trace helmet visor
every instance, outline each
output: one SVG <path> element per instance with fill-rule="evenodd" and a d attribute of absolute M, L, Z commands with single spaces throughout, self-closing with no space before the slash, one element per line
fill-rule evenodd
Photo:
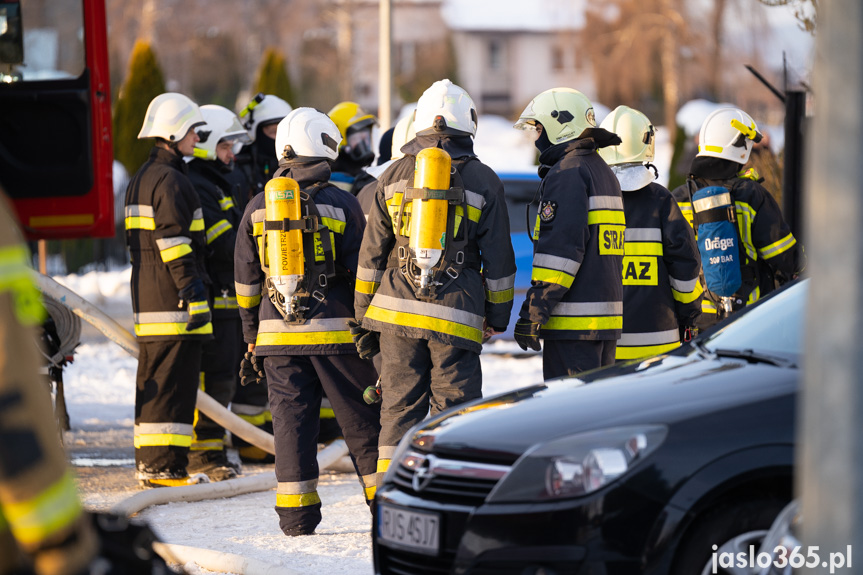
<path fill-rule="evenodd" d="M 525 119 L 516 123 L 513 127 L 523 132 L 526 136 L 526 137 L 532 141 L 538 141 L 543 129 L 541 124 L 536 123 L 536 121 L 532 119 Z"/>

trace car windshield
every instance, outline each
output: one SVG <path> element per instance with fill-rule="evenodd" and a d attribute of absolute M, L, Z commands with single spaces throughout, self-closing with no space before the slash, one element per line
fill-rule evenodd
<path fill-rule="evenodd" d="M 786 357 L 798 357 L 802 350 L 802 339 L 805 316 L 805 306 L 808 290 L 808 281 L 801 281 L 752 309 L 735 321 L 733 321 L 701 343 L 708 351 L 727 350 L 750 351 L 766 354 L 775 354 Z"/>

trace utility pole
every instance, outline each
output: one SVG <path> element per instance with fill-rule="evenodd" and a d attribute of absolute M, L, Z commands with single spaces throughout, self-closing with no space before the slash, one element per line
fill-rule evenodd
<path fill-rule="evenodd" d="M 378 116 L 381 132 L 385 131 L 391 127 L 392 123 L 392 61 L 391 57 L 392 49 L 392 0 L 380 0 L 379 11 L 379 85 L 378 89 L 379 97 Z"/>
<path fill-rule="evenodd" d="M 819 3 L 814 70 L 815 115 L 812 121 L 812 145 L 808 147 L 805 204 L 808 265 L 807 272 L 811 279 L 805 334 L 806 340 L 795 486 L 802 501 L 804 555 L 818 545 L 817 553 L 826 561 L 828 554 L 854 552 L 854 569 L 844 565 L 847 574 L 860 572 L 863 555 L 863 365 L 863 171 L 863 36 L 863 4 L 858 0 L 826 0 Z M 802 571 L 810 575 L 827 573 L 822 563 Z"/>

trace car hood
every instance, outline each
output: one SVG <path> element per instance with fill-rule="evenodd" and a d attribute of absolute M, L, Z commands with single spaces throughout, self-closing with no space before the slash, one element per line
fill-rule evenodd
<path fill-rule="evenodd" d="M 422 449 L 457 457 L 512 463 L 532 445 L 566 435 L 609 427 L 642 424 L 671 424 L 703 415 L 795 393 L 798 379 L 798 369 L 734 359 L 705 357 L 695 351 L 655 357 L 644 361 L 614 366 L 588 374 L 590 383 L 574 378 L 556 380 L 469 403 L 431 418 L 414 432 L 414 444 Z"/>

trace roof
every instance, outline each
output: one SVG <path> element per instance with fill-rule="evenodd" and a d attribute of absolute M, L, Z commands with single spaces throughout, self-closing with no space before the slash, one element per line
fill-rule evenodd
<path fill-rule="evenodd" d="M 442 10 L 443 18 L 451 30 L 466 31 L 479 31 L 544 32 L 570 30 L 580 30 L 585 24 L 586 0 L 532 0 L 528 2 L 521 0 L 445 0 Z"/>

